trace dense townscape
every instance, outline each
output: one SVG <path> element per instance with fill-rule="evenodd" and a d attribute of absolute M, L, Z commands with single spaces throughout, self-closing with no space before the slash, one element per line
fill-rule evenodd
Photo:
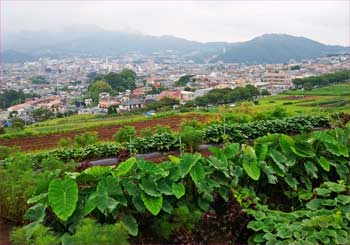
<path fill-rule="evenodd" d="M 60 59 L 47 59 L 43 58 L 35 62 L 15 63 L 4 63 L 1 69 L 0 85 L 1 91 L 19 91 L 29 95 L 23 102 L 2 108 L 1 120 L 6 120 L 11 112 L 17 112 L 19 117 L 29 122 L 35 121 L 31 114 L 34 109 L 48 109 L 54 113 L 58 112 L 64 113 L 69 111 L 80 114 L 106 114 L 110 106 L 117 106 L 117 112 L 124 112 L 143 107 L 145 103 L 159 100 L 165 97 L 170 97 L 177 100 L 182 104 L 206 94 L 213 89 L 220 89 L 241 87 L 251 85 L 274 94 L 293 88 L 293 79 L 315 76 L 342 70 L 350 69 L 350 55 L 337 55 L 310 60 L 303 60 L 299 62 L 292 61 L 287 64 L 269 64 L 253 65 L 217 63 L 213 64 L 197 64 L 191 60 L 178 57 L 170 54 L 155 54 L 151 56 L 131 55 L 115 58 L 111 57 L 101 58 L 85 58 L 79 57 Z M 129 89 L 121 89 L 114 95 L 102 90 L 95 104 L 88 89 L 94 76 L 101 74 L 111 74 L 120 72 L 127 69 L 135 71 L 135 85 Z M 180 83 L 179 78 L 183 78 Z"/>

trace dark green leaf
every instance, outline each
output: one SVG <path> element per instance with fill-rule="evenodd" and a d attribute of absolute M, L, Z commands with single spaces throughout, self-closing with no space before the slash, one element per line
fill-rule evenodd
<path fill-rule="evenodd" d="M 137 236 L 138 232 L 138 225 L 136 219 L 131 215 L 126 215 L 122 217 L 121 222 L 121 223 L 128 232 L 129 234 L 133 236 Z"/>

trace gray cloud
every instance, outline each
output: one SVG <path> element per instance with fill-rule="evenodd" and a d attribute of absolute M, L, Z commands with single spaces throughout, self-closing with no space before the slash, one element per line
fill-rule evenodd
<path fill-rule="evenodd" d="M 67 26 L 84 25 L 95 25 L 110 30 L 120 30 L 139 31 L 146 34 L 159 35 L 172 35 L 198 41 L 244 41 L 265 33 L 285 33 L 300 36 L 305 36 L 327 44 L 333 44 L 350 45 L 350 6 L 349 1 L 210 1 L 203 2 L 193 1 L 181 1 L 177 2 L 165 1 L 80 1 L 1 1 L 1 35 L 22 30 L 58 30 Z"/>

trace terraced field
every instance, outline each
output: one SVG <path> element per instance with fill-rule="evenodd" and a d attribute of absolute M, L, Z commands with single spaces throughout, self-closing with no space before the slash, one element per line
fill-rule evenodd
<path fill-rule="evenodd" d="M 185 115 L 180 115 L 146 120 L 126 123 L 109 126 L 103 126 L 98 128 L 90 129 L 86 129 L 66 132 L 64 133 L 56 133 L 48 135 L 44 135 L 23 137 L 18 138 L 6 139 L 0 139 L 0 145 L 11 146 L 16 146 L 20 147 L 24 151 L 30 151 L 37 150 L 48 149 L 56 147 L 60 138 L 68 137 L 73 138 L 77 135 L 89 131 L 94 131 L 98 132 L 99 140 L 106 141 L 111 141 L 113 135 L 116 131 L 122 127 L 127 125 L 135 127 L 137 132 L 144 128 L 150 127 L 154 127 L 158 125 L 167 126 L 175 130 L 179 128 L 182 122 L 194 119 L 204 122 L 210 117 L 198 114 L 187 114 Z"/>

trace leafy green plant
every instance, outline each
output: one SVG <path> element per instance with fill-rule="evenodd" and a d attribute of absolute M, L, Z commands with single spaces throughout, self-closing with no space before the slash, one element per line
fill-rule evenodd
<path fill-rule="evenodd" d="M 129 244 L 128 239 L 128 233 L 120 223 L 112 224 L 106 224 L 102 225 L 95 222 L 94 220 L 86 218 L 82 222 L 75 234 L 70 236 L 67 235 L 62 238 L 65 244 L 84 244 L 88 245 L 93 244 L 117 244 L 124 245 Z"/>
<path fill-rule="evenodd" d="M 60 244 L 60 242 L 59 237 L 55 235 L 53 231 L 48 227 L 43 226 L 45 225 L 39 224 L 37 224 L 33 226 L 28 226 L 16 228 L 11 231 L 10 235 L 10 239 L 13 244 L 17 244 L 19 245 L 24 244 L 37 245 L 56 244 Z"/>
<path fill-rule="evenodd" d="M 201 130 L 194 128 L 190 126 L 185 126 L 182 130 L 180 134 L 181 140 L 185 145 L 187 150 L 190 152 L 195 152 L 193 151 L 197 150 L 198 146 L 204 142 L 204 138 L 203 133 Z"/>
<path fill-rule="evenodd" d="M 74 137 L 74 145 L 77 147 L 81 147 L 97 143 L 98 139 L 97 138 L 97 132 L 88 132 Z"/>
<path fill-rule="evenodd" d="M 72 146 L 72 139 L 67 137 L 65 138 L 60 138 L 58 144 L 60 147 L 63 147 L 67 148 L 71 146 Z"/>
<path fill-rule="evenodd" d="M 285 212 L 276 210 L 270 210 L 267 206 L 258 203 L 245 209 L 245 211 L 255 219 L 248 224 L 248 228 L 254 230 L 255 234 L 250 239 L 250 243 L 254 243 L 259 244 L 263 243 L 270 244 L 320 244 L 348 244 L 350 241 L 350 218 L 349 213 L 350 205 L 349 186 L 346 186 L 342 180 L 338 183 L 332 182 L 325 182 L 313 190 L 313 198 L 307 202 L 304 208 L 289 212 Z M 254 201 L 259 201 L 256 197 Z"/>
<path fill-rule="evenodd" d="M 185 129 L 187 127 L 191 127 L 195 129 L 201 129 L 203 128 L 203 124 L 197 120 L 189 120 L 191 121 L 186 121 L 181 124 L 181 129 Z"/>
<path fill-rule="evenodd" d="M 130 138 L 133 139 L 135 137 L 136 133 L 135 127 L 131 126 L 125 126 L 119 130 L 118 131 L 117 133 L 113 135 L 113 137 L 116 142 L 121 142 L 119 143 L 126 142 L 130 142 Z"/>

